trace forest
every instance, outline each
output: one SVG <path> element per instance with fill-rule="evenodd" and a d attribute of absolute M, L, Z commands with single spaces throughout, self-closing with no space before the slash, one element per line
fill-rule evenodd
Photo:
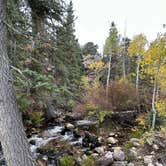
<path fill-rule="evenodd" d="M 106 27 L 109 31 L 101 54 L 98 50 L 98 44 L 90 41 L 81 46 L 76 35 L 75 23 L 77 18 L 72 1 L 62 0 L 0 0 L 0 144 L 0 166 L 166 166 L 166 33 L 158 33 L 153 41 L 149 41 L 144 33 L 138 33 L 132 38 L 127 37 L 127 35 L 120 34 L 117 24 L 111 19 L 110 27 Z"/>

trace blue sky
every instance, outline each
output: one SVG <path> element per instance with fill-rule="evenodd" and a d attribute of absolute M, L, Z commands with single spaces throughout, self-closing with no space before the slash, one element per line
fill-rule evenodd
<path fill-rule="evenodd" d="M 145 34 L 149 40 L 153 40 L 156 37 L 158 32 L 166 32 L 166 27 L 165 30 L 162 26 L 166 21 L 166 0 L 73 0 L 74 5 L 75 15 L 78 17 L 76 21 L 76 34 L 79 41 L 82 45 L 89 41 L 92 41 L 100 46 L 100 52 L 102 49 L 106 38 L 107 38 L 111 22 L 114 21 L 118 29 L 120 34 L 124 35 L 125 20 L 127 20 L 127 36 L 131 38 L 135 35 L 141 33 Z"/>

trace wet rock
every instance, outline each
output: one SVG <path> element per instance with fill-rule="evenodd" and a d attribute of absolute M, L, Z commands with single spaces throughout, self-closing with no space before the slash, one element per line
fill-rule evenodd
<path fill-rule="evenodd" d="M 144 157 L 144 162 L 145 164 L 149 164 L 153 162 L 153 155 L 147 155 L 145 156 Z"/>
<path fill-rule="evenodd" d="M 108 151 L 110 152 L 107 152 L 100 157 L 97 161 L 97 166 L 108 166 L 112 164 L 113 163 L 113 159 L 112 152 Z"/>
<path fill-rule="evenodd" d="M 113 153 L 113 156 L 116 161 L 121 161 L 125 160 L 125 153 L 121 150 L 115 149 Z"/>
<path fill-rule="evenodd" d="M 117 161 L 113 163 L 112 166 L 126 166 L 127 165 L 127 161 Z"/>
<path fill-rule="evenodd" d="M 62 115 L 64 112 L 64 111 L 63 107 L 59 105 L 59 106 L 56 104 L 57 103 L 49 99 L 47 99 L 46 104 L 46 119 L 48 122 L 58 119 L 58 122 L 60 118 L 61 119 L 60 117 L 62 117 Z M 63 119 L 62 120 L 63 122 Z"/>
<path fill-rule="evenodd" d="M 105 146 L 100 146 L 102 147 L 97 147 L 94 149 L 97 153 L 102 154 L 103 154 L 106 148 Z"/>
<path fill-rule="evenodd" d="M 73 124 L 69 123 L 68 123 L 65 125 L 67 129 L 71 130 L 75 128 L 75 126 Z"/>
<path fill-rule="evenodd" d="M 85 147 L 91 147 L 89 148 L 94 149 L 96 147 L 100 146 L 101 145 L 98 141 L 98 137 L 89 133 L 90 132 L 85 132 L 85 135 L 82 141 L 82 146 Z"/>
<path fill-rule="evenodd" d="M 36 145 L 36 140 L 31 140 L 28 142 L 32 145 Z"/>
<path fill-rule="evenodd" d="M 89 126 L 97 124 L 93 121 L 87 120 L 80 120 L 76 122 L 76 125 L 79 126 Z"/>
<path fill-rule="evenodd" d="M 0 150 L 0 166 L 6 166 L 6 162 L 2 152 Z"/>
<path fill-rule="evenodd" d="M 111 144 L 115 144 L 118 143 L 118 140 L 113 137 L 109 137 L 107 140 L 107 142 Z"/>

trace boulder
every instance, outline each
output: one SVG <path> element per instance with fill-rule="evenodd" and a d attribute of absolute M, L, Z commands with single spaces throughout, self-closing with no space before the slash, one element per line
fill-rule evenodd
<path fill-rule="evenodd" d="M 158 166 L 162 166 L 164 165 L 158 162 L 156 162 L 155 165 Z"/>
<path fill-rule="evenodd" d="M 85 147 L 90 147 L 90 149 L 93 149 L 101 145 L 98 141 L 98 137 L 88 132 L 85 132 L 85 135 L 82 141 L 82 146 Z"/>
<path fill-rule="evenodd" d="M 133 159 L 137 159 L 138 158 L 138 154 L 136 150 L 136 148 L 131 148 L 129 151 L 128 156 L 132 158 Z"/>
<path fill-rule="evenodd" d="M 159 146 L 157 144 L 153 144 L 152 146 L 154 150 L 157 150 L 155 151 L 159 150 Z"/>
<path fill-rule="evenodd" d="M 103 154 L 106 148 L 105 146 L 100 146 L 102 147 L 96 147 L 94 150 L 99 154 Z"/>
<path fill-rule="evenodd" d="M 145 156 L 144 157 L 144 162 L 145 164 L 149 164 L 153 162 L 153 155 L 147 155 Z"/>
<path fill-rule="evenodd" d="M 96 158 L 100 155 L 97 153 L 93 153 L 90 155 L 94 158 Z"/>
<path fill-rule="evenodd" d="M 68 123 L 65 125 L 67 129 L 71 130 L 75 128 L 75 126 L 73 124 L 69 123 Z"/>
<path fill-rule="evenodd" d="M 109 137 L 107 140 L 107 142 L 111 144 L 115 144 L 118 143 L 118 140 L 113 137 Z"/>
<path fill-rule="evenodd" d="M 125 153 L 121 150 L 119 150 L 115 149 L 113 153 L 113 158 L 117 161 L 124 161 L 125 159 Z"/>
<path fill-rule="evenodd" d="M 116 133 L 112 132 L 110 133 L 109 134 L 110 138 L 111 137 L 115 136 L 115 134 Z"/>
<path fill-rule="evenodd" d="M 113 159 L 112 152 L 108 151 L 109 152 L 104 152 L 106 153 L 102 155 L 97 161 L 97 166 L 108 166 L 112 164 L 113 163 Z"/>
<path fill-rule="evenodd" d="M 139 139 L 137 138 L 132 138 L 131 137 L 130 142 L 139 142 Z"/>

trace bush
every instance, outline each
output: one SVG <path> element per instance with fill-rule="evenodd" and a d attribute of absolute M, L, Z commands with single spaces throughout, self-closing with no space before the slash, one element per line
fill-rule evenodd
<path fill-rule="evenodd" d="M 75 160 L 73 156 L 66 155 L 66 156 L 61 157 L 60 160 L 60 166 L 74 166 L 75 164 Z"/>
<path fill-rule="evenodd" d="M 96 166 L 96 163 L 93 157 L 87 157 L 87 158 L 83 160 L 82 166 Z"/>
<path fill-rule="evenodd" d="M 113 111 L 119 111 L 136 110 L 140 110 L 140 108 L 145 110 L 146 104 L 143 99 L 148 97 L 144 96 L 140 98 L 136 93 L 135 87 L 136 86 L 131 83 L 122 81 L 115 81 L 110 83 L 109 91 L 108 95 L 108 99 L 106 96 L 106 89 L 103 85 L 98 82 L 94 82 L 91 86 L 90 84 L 88 87 L 86 83 L 86 94 L 83 100 L 83 102 L 76 107 L 74 108 L 74 112 L 80 113 L 80 112 L 84 115 L 88 115 L 97 116 L 100 121 L 103 121 L 104 117 L 109 114 Z"/>

